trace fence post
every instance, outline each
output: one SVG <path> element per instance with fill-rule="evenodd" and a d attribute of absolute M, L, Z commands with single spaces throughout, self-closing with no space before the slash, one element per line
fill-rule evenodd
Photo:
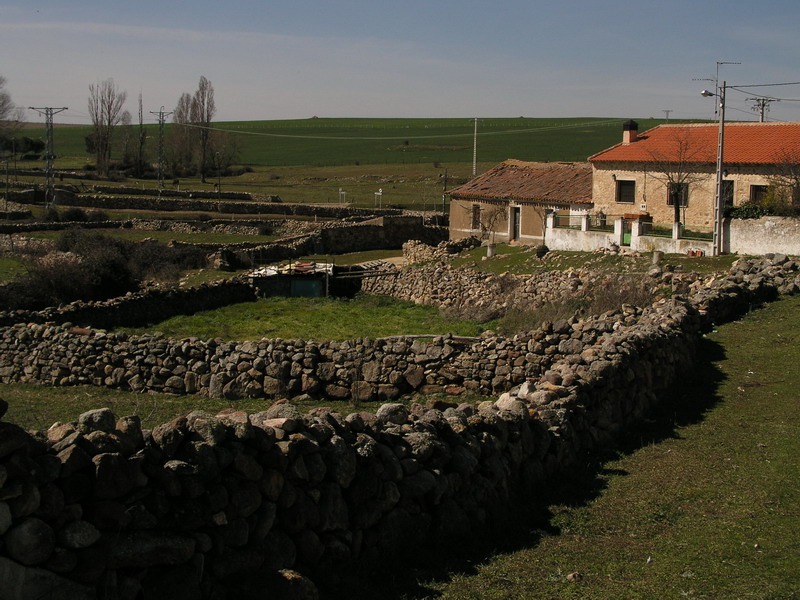
<path fill-rule="evenodd" d="M 554 225 L 555 213 L 553 212 L 547 212 L 546 214 L 545 223 L 546 231 L 551 231 L 554 229 Z"/>
<path fill-rule="evenodd" d="M 618 246 L 622 247 L 624 240 L 624 217 L 620 216 L 614 222 L 614 227 L 613 242 Z"/>
<path fill-rule="evenodd" d="M 581 231 L 584 232 L 589 231 L 589 221 L 590 217 L 589 213 L 584 213 L 581 217 Z"/>
<path fill-rule="evenodd" d="M 672 229 L 672 239 L 675 240 L 681 239 L 682 229 L 681 223 L 679 222 L 673 222 Z"/>

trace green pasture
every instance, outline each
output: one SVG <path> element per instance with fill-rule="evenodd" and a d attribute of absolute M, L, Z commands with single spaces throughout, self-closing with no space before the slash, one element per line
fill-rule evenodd
<path fill-rule="evenodd" d="M 474 122 L 471 118 L 419 119 L 311 118 L 307 119 L 233 122 L 216 122 L 213 126 L 234 136 L 240 151 L 240 164 L 254 166 L 316 165 L 320 166 L 422 163 L 472 163 Z M 560 160 L 579 161 L 620 141 L 622 119 L 602 118 L 487 118 L 478 120 L 478 160 L 493 163 L 509 158 L 525 160 Z M 85 149 L 85 138 L 90 132 L 90 126 L 57 126 L 54 131 L 54 145 L 59 162 L 67 161 L 73 168 L 92 161 Z M 150 156 L 157 155 L 158 131 L 156 125 L 147 125 Z M 24 135 L 33 138 L 44 138 L 44 128 L 31 127 L 24 130 Z M 639 119 L 640 131 L 646 130 L 664 121 L 658 119 Z M 166 137 L 174 124 L 167 124 Z"/>
<path fill-rule="evenodd" d="M 472 321 L 460 321 L 442 316 L 436 308 L 384 297 L 362 295 L 351 300 L 327 298 L 273 298 L 227 306 L 216 310 L 174 317 L 146 328 L 126 329 L 127 333 L 138 334 L 157 332 L 176 338 L 196 337 L 205 339 L 219 337 L 230 340 L 254 340 L 268 338 L 330 340 L 343 340 L 365 338 L 378 338 L 402 335 L 438 335 L 449 333 L 465 336 L 477 336 L 485 329 L 485 325 Z"/>

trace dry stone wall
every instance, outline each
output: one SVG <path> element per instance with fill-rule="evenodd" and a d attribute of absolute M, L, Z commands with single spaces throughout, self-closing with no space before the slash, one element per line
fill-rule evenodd
<path fill-rule="evenodd" d="M 197 411 L 146 431 L 135 417 L 118 418 L 105 408 L 84 413 L 73 423 L 56 424 L 48 430 L 32 434 L 0 420 L 0 568 L 4 598 L 256 598 L 316 598 L 318 593 L 309 578 L 323 587 L 341 585 L 342 567 L 358 560 L 385 559 L 403 547 L 458 535 L 503 517 L 503 510 L 515 496 L 533 502 L 546 480 L 574 466 L 578 457 L 603 445 L 646 414 L 660 395 L 692 365 L 700 334 L 714 323 L 737 317 L 762 301 L 799 290 L 798 265 L 783 256 L 759 261 L 738 261 L 728 276 L 695 284 L 690 295 L 580 321 L 575 319 L 531 332 L 531 340 L 554 358 L 543 373 L 480 405 L 386 403 L 375 413 L 342 414 L 324 408 L 302 415 L 290 403 L 277 403 L 264 412 L 250 415 L 230 409 L 214 416 Z M 22 345 L 48 339 L 45 325 L 30 325 L 28 341 L 20 324 L 11 328 Z M 72 345 L 94 345 L 111 336 L 96 332 L 73 333 Z M 286 357 L 291 365 L 305 366 L 305 350 Z M 257 345 L 225 349 L 227 353 L 256 351 Z M 542 343 L 559 329 L 557 346 Z M 11 355 L 4 348 L 3 365 Z M 0 419 L 7 407 L 0 401 Z"/>

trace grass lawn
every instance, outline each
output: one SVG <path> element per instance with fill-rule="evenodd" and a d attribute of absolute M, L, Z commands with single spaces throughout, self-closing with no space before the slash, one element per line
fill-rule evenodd
<path fill-rule="evenodd" d="M 507 549 L 478 564 L 451 563 L 449 575 L 430 580 L 405 597 L 457 599 L 634 599 L 681 598 L 778 600 L 800 597 L 800 470 L 800 408 L 796 391 L 800 382 L 800 296 L 775 303 L 707 336 L 703 350 L 706 361 L 670 397 L 660 414 L 626 440 L 622 451 L 586 478 L 567 481 L 553 493 L 546 522 L 519 529 L 515 540 L 493 540 Z"/>
<path fill-rule="evenodd" d="M 418 305 L 387 297 L 359 296 L 352 300 L 324 298 L 270 298 L 251 303 L 237 304 L 188 316 L 177 316 L 147 328 L 124 330 L 133 334 L 157 331 L 174 338 L 197 337 L 204 339 L 219 337 L 230 340 L 257 340 L 263 338 L 273 338 L 315 340 L 343 340 L 363 338 L 377 338 L 400 335 L 453 333 L 464 336 L 476 336 L 489 326 L 470 321 L 456 321 L 441 316 L 436 308 Z"/>
<path fill-rule="evenodd" d="M 4 282 L 12 280 L 17 276 L 26 272 L 23 263 L 17 260 L 8 258 L 0 258 L 0 282 Z"/>

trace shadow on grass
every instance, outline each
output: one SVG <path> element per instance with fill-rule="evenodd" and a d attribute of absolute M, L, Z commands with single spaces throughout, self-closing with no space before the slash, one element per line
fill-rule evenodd
<path fill-rule="evenodd" d="M 616 446 L 587 457 L 583 464 L 572 468 L 566 476 L 547 482 L 535 502 L 520 502 L 502 509 L 505 516 L 486 530 L 475 529 L 456 541 L 442 541 L 414 549 L 413 555 L 386 559 L 379 564 L 357 565 L 345 574 L 335 590 L 323 589 L 323 598 L 331 600 L 364 600 L 378 598 L 382 600 L 420 600 L 440 597 L 440 592 L 428 586 L 428 582 L 447 582 L 454 573 L 468 576 L 476 573 L 477 566 L 497 555 L 535 547 L 546 537 L 559 535 L 560 531 L 552 523 L 553 514 L 548 507 L 554 505 L 573 507 L 584 506 L 600 495 L 607 486 L 607 477 L 628 475 L 626 471 L 606 467 L 608 463 L 649 445 L 680 436 L 679 428 L 702 421 L 704 415 L 720 401 L 717 391 L 724 376 L 715 364 L 725 359 L 724 348 L 704 337 L 698 346 L 698 361 L 694 369 L 661 396 L 659 404 L 646 420 L 631 429 L 618 440 Z"/>

